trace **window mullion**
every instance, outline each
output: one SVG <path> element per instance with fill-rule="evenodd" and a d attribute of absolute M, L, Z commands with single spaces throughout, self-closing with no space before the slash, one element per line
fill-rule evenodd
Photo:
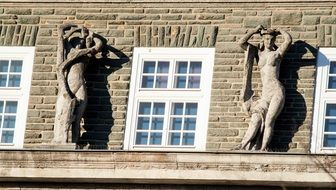
<path fill-rule="evenodd" d="M 171 102 L 169 101 L 165 101 L 166 106 L 165 108 L 165 112 L 166 114 L 164 116 L 164 124 L 162 134 L 163 132 L 162 137 L 162 142 L 163 140 L 162 145 L 164 146 L 168 146 L 169 131 L 170 125 L 171 106 Z"/>

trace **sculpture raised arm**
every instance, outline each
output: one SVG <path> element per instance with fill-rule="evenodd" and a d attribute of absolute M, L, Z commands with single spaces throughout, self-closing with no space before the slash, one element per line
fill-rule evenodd
<path fill-rule="evenodd" d="M 290 46 L 292 42 L 292 38 L 290 34 L 286 31 L 280 29 L 279 32 L 283 37 L 284 39 L 284 41 L 278 49 L 277 51 L 279 52 L 282 57 L 283 57 L 285 53 L 288 49 Z"/>
<path fill-rule="evenodd" d="M 260 33 L 262 29 L 263 29 L 265 28 L 261 25 L 258 25 L 255 29 L 248 31 L 246 35 L 241 38 L 238 42 L 239 46 L 244 50 L 246 51 L 248 46 L 248 45 L 252 45 L 249 43 L 248 44 L 248 40 L 255 34 Z"/>

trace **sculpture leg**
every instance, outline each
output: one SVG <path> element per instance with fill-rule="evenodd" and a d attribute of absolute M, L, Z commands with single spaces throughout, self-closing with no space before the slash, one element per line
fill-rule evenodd
<path fill-rule="evenodd" d="M 284 105 L 285 97 L 283 92 L 282 94 L 276 95 L 273 97 L 270 103 L 268 111 L 266 115 L 265 124 L 265 126 L 263 138 L 261 149 L 261 151 L 265 151 L 271 139 L 271 138 L 273 131 L 275 121 L 277 117 L 281 112 Z"/>
<path fill-rule="evenodd" d="M 80 135 L 80 126 L 81 120 L 85 110 L 87 103 L 87 99 L 86 90 L 85 86 L 81 86 L 76 93 L 77 105 L 75 113 L 75 119 L 72 126 L 73 127 L 72 132 L 72 142 L 78 143 L 78 142 Z"/>
<path fill-rule="evenodd" d="M 253 114 L 252 115 L 251 120 L 247 131 L 246 132 L 244 137 L 242 141 L 241 148 L 241 149 L 245 149 L 246 147 L 252 140 L 255 136 L 257 132 L 260 127 L 262 120 L 262 119 L 259 114 L 255 113 Z"/>
<path fill-rule="evenodd" d="M 59 144 L 64 144 L 68 142 L 69 141 L 68 136 L 69 130 L 73 121 L 73 111 L 75 107 L 75 101 L 69 97 L 62 91 L 61 91 L 58 97 L 56 107 L 56 112 L 54 128 L 54 138 L 53 142 Z"/>

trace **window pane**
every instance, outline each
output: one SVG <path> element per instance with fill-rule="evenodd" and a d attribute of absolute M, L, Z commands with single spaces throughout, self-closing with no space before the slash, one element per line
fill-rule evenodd
<path fill-rule="evenodd" d="M 151 103 L 149 102 L 141 102 L 139 106 L 139 115 L 150 115 L 151 111 Z"/>
<path fill-rule="evenodd" d="M 0 87 L 6 87 L 7 75 L 0 75 Z"/>
<path fill-rule="evenodd" d="M 157 73 L 168 73 L 169 71 L 169 62 L 167 61 L 159 61 L 158 64 Z"/>
<path fill-rule="evenodd" d="M 200 76 L 189 76 L 188 87 L 189 88 L 200 88 Z"/>
<path fill-rule="evenodd" d="M 138 118 L 137 129 L 144 130 L 148 130 L 149 128 L 149 124 L 150 120 L 149 117 L 140 117 Z"/>
<path fill-rule="evenodd" d="M 177 62 L 177 68 L 176 73 L 187 73 L 188 63 L 189 62 L 181 61 L 179 62 Z"/>
<path fill-rule="evenodd" d="M 143 73 L 154 73 L 155 71 L 155 62 L 153 61 L 145 61 L 144 64 Z"/>
<path fill-rule="evenodd" d="M 330 62 L 330 66 L 329 73 L 334 74 L 336 73 L 336 62 Z"/>
<path fill-rule="evenodd" d="M 190 69 L 189 73 L 201 73 L 201 70 L 202 62 L 191 62 L 190 65 Z"/>
<path fill-rule="evenodd" d="M 5 113 L 16 113 L 17 111 L 17 102 L 15 101 L 8 101 L 6 102 Z"/>
<path fill-rule="evenodd" d="M 328 132 L 336 132 L 336 119 L 326 119 L 325 122 L 325 131 Z"/>
<path fill-rule="evenodd" d="M 170 135 L 170 139 L 169 144 L 172 145 L 180 145 L 180 135 L 181 137 L 180 133 L 171 133 Z"/>
<path fill-rule="evenodd" d="M 4 110 L 3 111 L 4 101 L 0 101 L 0 114 L 2 114 Z"/>
<path fill-rule="evenodd" d="M 142 86 L 140 87 L 145 88 L 153 88 L 154 82 L 154 76 L 143 76 L 142 81 Z"/>
<path fill-rule="evenodd" d="M 0 72 L 8 72 L 8 68 L 9 62 L 8 60 L 0 60 Z"/>
<path fill-rule="evenodd" d="M 194 145 L 194 133 L 185 133 L 183 134 L 182 145 Z"/>
<path fill-rule="evenodd" d="M 163 128 L 163 118 L 153 118 L 152 121 L 152 125 L 151 129 L 154 130 L 162 130 Z"/>
<path fill-rule="evenodd" d="M 11 63 L 10 72 L 22 72 L 22 60 L 12 60 Z"/>
<path fill-rule="evenodd" d="M 336 135 L 324 135 L 324 138 L 323 147 L 336 147 Z"/>
<path fill-rule="evenodd" d="M 1 143 L 13 143 L 14 131 L 4 131 L 2 132 Z"/>
<path fill-rule="evenodd" d="M 176 77 L 175 78 L 175 83 L 174 87 L 177 88 L 185 88 L 186 86 L 186 77 L 184 76 L 178 76 Z"/>
<path fill-rule="evenodd" d="M 174 115 L 183 115 L 183 103 L 173 103 L 173 112 L 172 110 L 173 114 Z"/>
<path fill-rule="evenodd" d="M 196 126 L 196 118 L 185 118 L 184 125 L 184 130 L 195 130 Z"/>
<path fill-rule="evenodd" d="M 164 115 L 165 109 L 165 103 L 154 103 L 153 114 L 154 115 Z"/>
<path fill-rule="evenodd" d="M 150 144 L 153 145 L 161 145 L 162 135 L 162 133 L 151 133 L 150 140 Z"/>
<path fill-rule="evenodd" d="M 182 128 L 182 118 L 173 118 L 171 121 L 171 130 L 181 130 Z"/>
<path fill-rule="evenodd" d="M 9 75 L 8 87 L 20 87 L 20 85 L 21 75 Z"/>
<path fill-rule="evenodd" d="M 333 76 L 329 77 L 328 89 L 332 89 L 336 88 L 336 77 L 331 77 Z"/>
<path fill-rule="evenodd" d="M 145 145 L 147 144 L 148 134 L 147 132 L 137 132 L 136 135 L 136 144 L 139 145 Z"/>
<path fill-rule="evenodd" d="M 197 115 L 197 108 L 198 104 L 196 103 L 186 103 L 186 111 L 185 115 Z"/>
<path fill-rule="evenodd" d="M 16 116 L 4 116 L 4 123 L 3 128 L 15 128 L 15 124 Z"/>
<path fill-rule="evenodd" d="M 336 116 L 336 104 L 327 104 L 326 109 L 326 116 Z"/>
<path fill-rule="evenodd" d="M 157 76 L 156 81 L 155 88 L 167 88 L 168 78 L 168 76 Z"/>

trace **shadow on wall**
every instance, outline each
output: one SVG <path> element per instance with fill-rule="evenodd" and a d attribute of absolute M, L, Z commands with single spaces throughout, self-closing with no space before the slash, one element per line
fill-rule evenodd
<path fill-rule="evenodd" d="M 111 95 L 108 88 L 108 77 L 116 71 L 122 68 L 122 64 L 129 62 L 129 58 L 123 53 L 119 50 L 107 45 L 107 40 L 100 36 L 99 37 L 103 42 L 104 44 L 100 58 L 94 58 L 90 60 L 90 64 L 87 66 L 85 75 L 86 79 L 88 99 L 88 103 L 83 117 L 84 121 L 82 128 L 84 129 L 79 141 L 80 148 L 86 147 L 90 149 L 108 149 L 109 135 L 111 131 L 114 124 L 114 119 L 112 115 L 113 111 L 111 101 Z M 109 57 L 117 57 L 116 59 Z"/>
<path fill-rule="evenodd" d="M 316 59 L 317 49 L 308 44 L 303 41 L 296 41 L 290 48 L 283 60 L 281 65 L 280 76 L 280 80 L 283 84 L 286 90 L 286 96 L 285 105 L 282 112 L 277 119 L 274 130 L 274 134 L 270 144 L 270 151 L 279 152 L 286 152 L 291 148 L 295 148 L 296 145 L 291 143 L 294 135 L 303 124 L 306 118 L 307 114 L 307 108 L 305 98 L 298 90 L 298 83 L 299 79 L 298 72 L 301 67 L 310 66 L 316 65 Z M 314 57 L 306 58 L 303 56 L 308 53 L 311 53 Z M 313 90 L 313 84 L 307 83 Z M 306 130 L 309 132 L 309 129 Z"/>

